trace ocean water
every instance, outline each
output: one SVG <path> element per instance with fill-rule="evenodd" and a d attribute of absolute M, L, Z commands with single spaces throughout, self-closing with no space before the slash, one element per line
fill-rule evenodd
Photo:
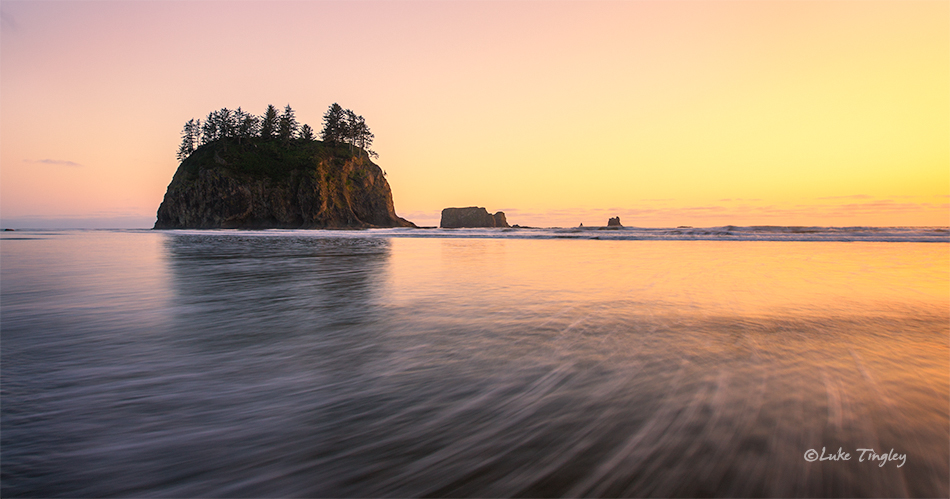
<path fill-rule="evenodd" d="M 0 234 L 0 495 L 56 497 L 398 497 L 711 496 L 838 497 L 947 496 L 950 471 L 950 236 L 945 228 L 722 227 L 709 229 L 586 229 L 295 231 L 21 231 Z"/>

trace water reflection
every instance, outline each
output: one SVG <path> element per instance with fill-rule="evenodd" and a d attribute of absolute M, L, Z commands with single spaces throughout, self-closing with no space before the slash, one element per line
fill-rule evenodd
<path fill-rule="evenodd" d="M 379 282 L 383 277 L 390 251 L 390 242 L 385 239 L 343 239 L 243 237 L 238 235 L 169 235 L 165 242 L 173 284 L 176 330 L 201 331 L 201 341 L 233 343 L 243 338 L 249 341 L 275 341 L 319 332 L 322 336 L 332 336 L 377 319 L 379 303 Z"/>

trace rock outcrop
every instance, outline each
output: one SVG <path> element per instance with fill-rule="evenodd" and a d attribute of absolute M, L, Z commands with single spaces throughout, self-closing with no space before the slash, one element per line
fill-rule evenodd
<path fill-rule="evenodd" d="M 609 227 L 622 227 L 622 225 L 620 221 L 620 217 L 619 216 L 617 217 L 609 218 L 607 225 Z"/>
<path fill-rule="evenodd" d="M 282 228 L 336 228 L 415 227 L 412 223 L 396 215 L 390 187 L 381 169 L 366 158 L 354 156 L 347 148 L 301 139 L 285 142 L 255 138 L 241 140 L 222 139 L 202 146 L 182 162 L 169 185 L 157 214 L 156 229 L 186 229 L 238 228 L 249 229 Z"/>
<path fill-rule="evenodd" d="M 492 215 L 483 207 L 466 207 L 464 208 L 446 208 L 442 211 L 441 218 L 440 227 L 445 228 L 469 228 L 510 227 L 507 221 L 504 213 L 500 211 Z"/>
<path fill-rule="evenodd" d="M 498 211 L 493 216 L 495 227 L 502 227 L 506 228 L 510 226 L 507 222 L 505 212 Z"/>

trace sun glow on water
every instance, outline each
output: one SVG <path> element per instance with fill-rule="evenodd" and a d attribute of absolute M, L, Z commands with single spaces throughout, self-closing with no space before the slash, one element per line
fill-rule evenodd
<path fill-rule="evenodd" d="M 0 237 L 3 329 L 3 495 L 491 496 L 897 496 L 945 496 L 947 491 L 949 285 L 947 242 L 563 239 L 553 230 L 543 238 L 507 237 L 517 231 L 390 230 L 351 231 L 17 231 Z M 811 449 L 840 447 L 906 454 L 905 465 L 809 462 L 802 457 Z"/>

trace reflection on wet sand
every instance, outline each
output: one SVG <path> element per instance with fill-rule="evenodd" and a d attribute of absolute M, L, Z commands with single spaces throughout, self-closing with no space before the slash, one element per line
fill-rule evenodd
<path fill-rule="evenodd" d="M 948 492 L 948 336 L 950 308 L 947 253 L 943 244 L 668 241 L 602 241 L 375 238 L 214 232 L 122 235 L 133 257 L 111 258 L 82 236 L 45 254 L 85 247 L 87 267 L 67 267 L 34 248 L 3 246 L 3 496 L 10 496 L 579 496 L 945 496 Z M 905 463 L 857 461 L 861 448 L 907 455 Z M 808 462 L 805 452 L 849 452 L 851 460 Z M 29 311 L 46 297 L 44 313 Z M 139 279 L 116 279 L 125 269 Z M 65 283 L 40 289 L 33 282 Z"/>

